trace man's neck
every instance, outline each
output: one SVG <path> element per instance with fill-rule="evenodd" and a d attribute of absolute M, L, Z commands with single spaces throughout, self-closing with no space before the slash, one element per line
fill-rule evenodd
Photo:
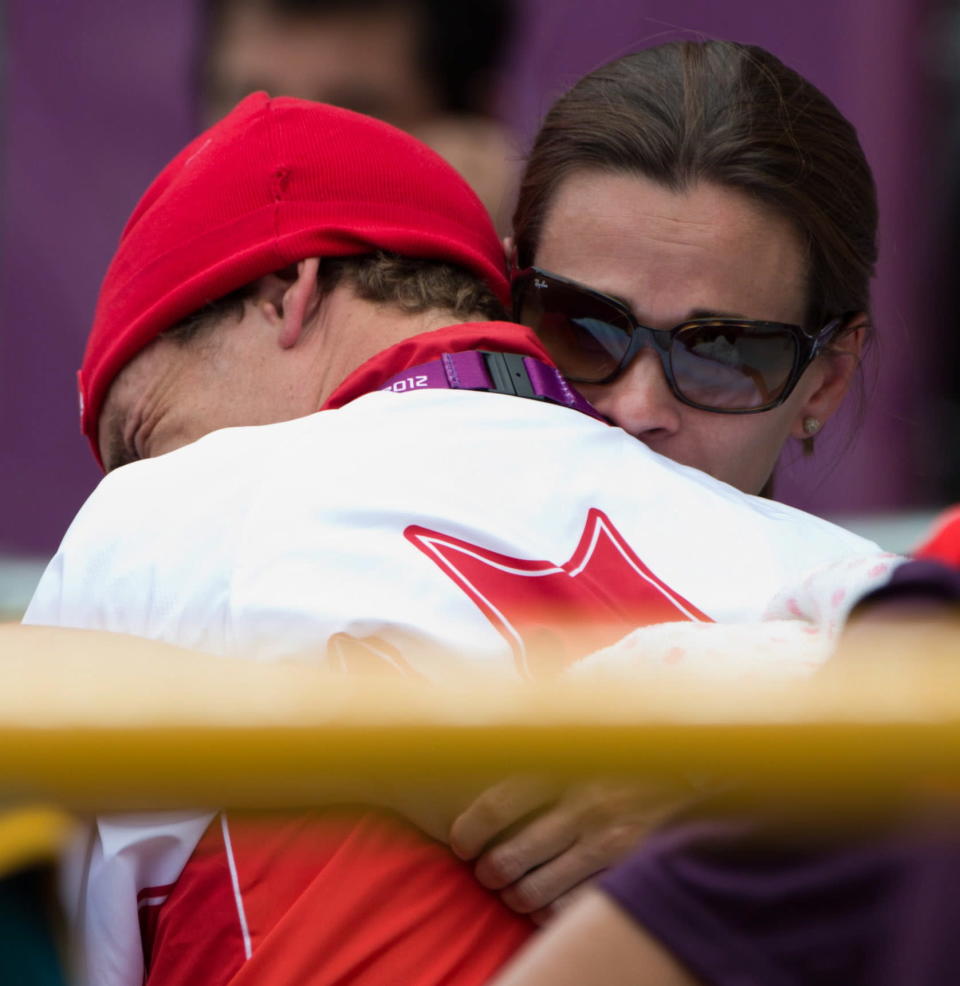
<path fill-rule="evenodd" d="M 404 340 L 448 326 L 471 320 L 442 309 L 433 309 L 420 313 L 410 314 L 393 305 L 378 304 L 359 300 L 350 293 L 336 297 L 337 291 L 331 298 L 321 318 L 320 330 L 322 337 L 318 352 L 323 364 L 317 368 L 322 375 L 321 399 L 317 407 L 321 406 L 347 377 L 375 355 Z"/>
<path fill-rule="evenodd" d="M 547 367 L 551 366 L 551 359 L 531 330 L 520 325 L 501 321 L 491 322 L 483 319 L 468 323 L 460 321 L 411 336 L 384 348 L 364 362 L 341 383 L 323 405 L 323 409 L 339 408 L 372 391 L 380 389 L 385 382 L 409 369 L 439 362 L 446 356 L 480 350 L 531 357 Z"/>

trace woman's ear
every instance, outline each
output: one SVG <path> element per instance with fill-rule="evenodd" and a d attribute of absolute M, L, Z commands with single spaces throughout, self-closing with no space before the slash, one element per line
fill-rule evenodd
<path fill-rule="evenodd" d="M 801 404 L 791 430 L 792 436 L 802 440 L 813 438 L 825 422 L 837 411 L 845 396 L 860 364 L 869 326 L 869 316 L 865 313 L 858 313 L 848 319 L 847 326 L 842 333 L 811 365 L 803 376 L 808 379 L 807 395 Z"/>
<path fill-rule="evenodd" d="M 504 237 L 502 241 L 507 263 L 507 267 L 510 272 L 516 269 L 516 249 L 514 237 L 509 235 Z"/>
<path fill-rule="evenodd" d="M 302 260 L 290 272 L 291 276 L 286 276 L 286 271 L 269 275 L 262 279 L 259 294 L 259 303 L 264 317 L 275 330 L 278 345 L 284 349 L 292 348 L 299 342 L 306 327 L 319 305 L 322 293 L 318 280 L 320 259 L 315 257 Z"/>

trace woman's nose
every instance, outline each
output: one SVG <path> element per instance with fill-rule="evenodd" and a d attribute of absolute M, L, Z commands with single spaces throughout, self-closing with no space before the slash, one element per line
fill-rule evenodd
<path fill-rule="evenodd" d="M 680 405 L 671 391 L 659 359 L 651 349 L 645 347 L 615 380 L 608 384 L 598 385 L 577 385 L 594 407 L 621 428 L 644 442 L 664 438 L 676 433 L 680 425 Z"/>

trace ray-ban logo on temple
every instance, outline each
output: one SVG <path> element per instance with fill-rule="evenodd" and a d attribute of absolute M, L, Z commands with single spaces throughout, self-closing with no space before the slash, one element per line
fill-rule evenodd
<path fill-rule="evenodd" d="M 540 278 L 534 278 L 533 282 L 533 286 L 538 289 L 545 289 L 549 287 L 548 283 L 544 280 Z"/>

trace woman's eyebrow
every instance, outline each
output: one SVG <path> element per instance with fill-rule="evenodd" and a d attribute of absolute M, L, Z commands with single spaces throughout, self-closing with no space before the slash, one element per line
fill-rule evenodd
<path fill-rule="evenodd" d="M 633 303 L 623 296 L 609 291 L 600 291 L 600 293 L 618 303 L 632 313 L 633 313 Z"/>
<path fill-rule="evenodd" d="M 753 320 L 741 313 L 713 310 L 715 309 L 694 309 L 690 314 L 691 319 L 725 318 L 743 320 Z"/>
<path fill-rule="evenodd" d="M 751 317 L 741 313 L 703 308 L 692 309 L 688 316 L 689 320 L 719 318 L 747 321 L 754 321 Z M 636 316 L 632 303 L 624 297 L 612 292 L 605 291 L 606 296 L 619 303 Z"/>

